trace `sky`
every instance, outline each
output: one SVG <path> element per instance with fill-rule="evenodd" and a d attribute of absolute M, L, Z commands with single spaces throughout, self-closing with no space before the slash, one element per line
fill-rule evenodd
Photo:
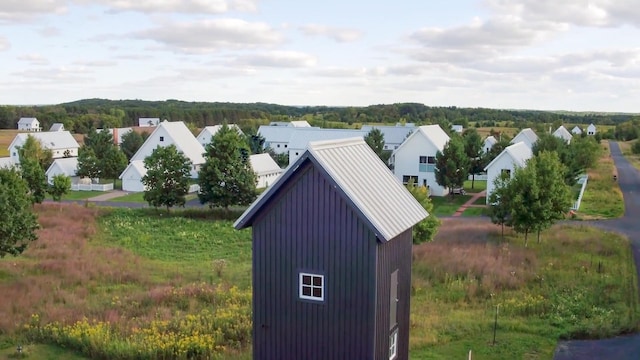
<path fill-rule="evenodd" d="M 238 102 L 262 102 L 290 105 L 361 106 L 407 102 L 438 106 L 640 113 L 640 6 L 636 0 L 339 0 L 308 1 L 292 0 L 0 0 L 0 104 L 54 104 L 88 98 Z"/>

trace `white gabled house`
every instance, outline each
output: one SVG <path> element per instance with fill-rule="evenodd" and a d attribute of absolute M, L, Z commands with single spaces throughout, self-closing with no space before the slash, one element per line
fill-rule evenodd
<path fill-rule="evenodd" d="M 53 177 L 57 175 L 64 175 L 70 177 L 72 184 L 78 183 L 79 177 L 76 175 L 78 166 L 78 161 L 77 157 L 72 157 L 70 158 L 61 158 L 54 160 L 50 166 L 47 170 L 45 174 L 48 180 L 48 184 L 53 184 Z"/>
<path fill-rule="evenodd" d="M 571 142 L 572 136 L 570 132 L 563 126 L 561 125 L 560 127 L 553 132 L 553 136 L 557 137 L 563 140 L 568 144 Z"/>
<path fill-rule="evenodd" d="M 58 131 L 65 131 L 64 124 L 62 123 L 54 123 L 50 128 L 49 132 Z"/>
<path fill-rule="evenodd" d="M 160 123 L 160 119 L 158 118 L 149 118 L 143 117 L 145 118 L 139 118 L 138 125 L 140 127 L 156 127 Z"/>
<path fill-rule="evenodd" d="M 29 136 L 32 136 L 42 144 L 42 147 L 51 151 L 53 159 L 68 157 L 77 157 L 78 153 L 79 145 L 69 131 L 57 131 L 55 132 L 45 132 L 23 133 L 17 134 L 9 147 L 10 156 L 15 164 L 19 164 L 20 160 L 19 159 L 18 149 L 23 146 Z"/>
<path fill-rule="evenodd" d="M 404 184 L 406 184 L 413 179 L 415 184 L 428 187 L 431 195 L 436 196 L 443 196 L 447 194 L 449 190 L 437 184 L 435 177 L 436 155 L 438 151 L 442 152 L 450 139 L 446 132 L 438 125 L 427 125 L 421 126 L 408 137 L 391 155 L 390 162 L 393 168 L 394 175 Z"/>
<path fill-rule="evenodd" d="M 595 135 L 596 133 L 596 127 L 592 122 L 587 128 L 587 135 Z"/>
<path fill-rule="evenodd" d="M 249 159 L 251 166 L 257 177 L 257 188 L 265 188 L 271 185 L 280 175 L 283 171 L 268 153 L 258 154 L 250 155 Z"/>
<path fill-rule="evenodd" d="M 314 128 L 308 127 L 310 128 L 299 128 L 291 134 L 291 138 L 288 145 L 289 155 L 289 164 L 294 163 L 299 156 L 301 156 L 308 147 L 309 143 L 313 141 L 322 141 L 339 140 L 349 138 L 364 138 L 367 134 L 367 132 L 361 130 L 345 129 L 336 129 Z"/>
<path fill-rule="evenodd" d="M 532 149 L 534 144 L 538 141 L 538 137 L 535 133 L 531 128 L 524 128 L 526 129 L 522 129 L 511 141 L 510 144 L 515 144 L 519 142 L 523 142 L 531 149 Z"/>
<path fill-rule="evenodd" d="M 34 117 L 21 117 L 17 123 L 17 126 L 18 130 L 23 131 L 35 132 L 39 132 L 41 131 L 40 122 Z"/>
<path fill-rule="evenodd" d="M 571 130 L 571 134 L 572 133 L 576 135 L 581 135 L 583 133 L 582 129 L 578 126 L 577 125 Z"/>
<path fill-rule="evenodd" d="M 215 125 L 213 126 L 207 126 L 204 128 L 202 130 L 196 138 L 200 144 L 204 147 L 211 142 L 212 137 L 221 129 L 223 125 Z M 234 129 L 242 136 L 244 136 L 244 134 L 240 128 L 235 124 L 228 124 L 227 126 Z"/>
<path fill-rule="evenodd" d="M 158 125 L 136 153 L 131 159 L 132 162 L 138 160 L 142 161 L 151 154 L 158 146 L 165 147 L 173 144 L 181 152 L 192 162 L 191 177 L 197 178 L 200 166 L 205 163 L 204 153 L 204 149 L 196 138 L 182 121 L 173 122 L 163 121 Z"/>
<path fill-rule="evenodd" d="M 142 182 L 142 178 L 147 172 L 143 160 L 134 160 L 136 161 L 131 161 L 119 177 L 122 182 L 122 190 L 132 192 L 141 192 L 145 191 L 145 187 Z"/>
<path fill-rule="evenodd" d="M 416 130 L 415 125 L 411 124 L 400 125 L 392 126 L 363 125 L 360 129 L 368 134 L 371 130 L 376 129 L 380 130 L 383 135 L 384 139 L 384 150 L 392 151 L 398 148 L 408 137 L 412 133 Z"/>
<path fill-rule="evenodd" d="M 489 152 L 497 142 L 497 139 L 492 135 L 491 135 L 484 139 L 483 146 L 482 150 L 485 154 Z"/>
<path fill-rule="evenodd" d="M 494 180 L 506 172 L 512 178 L 517 167 L 525 167 L 527 162 L 533 155 L 531 148 L 523 142 L 519 142 L 505 148 L 498 156 L 485 167 L 485 171 L 487 175 L 486 201 L 489 205 L 489 198 L 494 189 Z"/>

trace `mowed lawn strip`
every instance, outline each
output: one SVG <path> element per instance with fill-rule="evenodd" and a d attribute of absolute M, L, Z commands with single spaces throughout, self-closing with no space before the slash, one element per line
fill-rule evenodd
<path fill-rule="evenodd" d="M 622 194 L 617 182 L 613 179 L 613 175 L 617 173 L 613 159 L 610 154 L 608 142 L 603 141 L 602 145 L 603 147 L 600 158 L 597 162 L 596 166 L 588 171 L 589 178 L 582 200 L 581 205 L 577 213 L 577 218 L 582 219 L 601 219 L 621 217 L 624 213 L 624 202 Z"/>

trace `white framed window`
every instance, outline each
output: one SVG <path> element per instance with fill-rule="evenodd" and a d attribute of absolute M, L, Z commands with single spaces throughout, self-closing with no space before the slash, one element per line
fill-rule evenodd
<path fill-rule="evenodd" d="M 393 360 L 397 358 L 398 332 L 398 328 L 391 333 L 389 340 L 389 360 Z"/>
<path fill-rule="evenodd" d="M 301 272 L 299 275 L 299 298 L 302 299 L 318 301 L 324 301 L 324 275 L 314 274 Z"/>

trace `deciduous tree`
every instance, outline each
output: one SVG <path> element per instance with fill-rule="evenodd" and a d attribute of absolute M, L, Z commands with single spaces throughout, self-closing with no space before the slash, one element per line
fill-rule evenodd
<path fill-rule="evenodd" d="M 178 151 L 174 144 L 164 147 L 158 146 L 149 156 L 144 159 L 144 164 L 147 171 L 146 175 L 141 179 L 146 188 L 143 198 L 152 206 L 157 207 L 165 206 L 168 212 L 171 207 L 178 206 L 184 206 L 186 201 L 185 197 L 189 188 L 189 182 L 191 162 L 185 155 Z"/>
<path fill-rule="evenodd" d="M 469 172 L 469 160 L 464 150 L 464 144 L 461 138 L 457 136 L 453 136 L 445 146 L 442 152 L 438 151 L 436 155 L 436 162 L 435 175 L 436 181 L 439 185 L 450 189 L 463 186 Z"/>
<path fill-rule="evenodd" d="M 413 243 L 416 244 L 432 241 L 437 232 L 440 225 L 440 221 L 433 213 L 433 205 L 430 198 L 428 189 L 424 186 L 415 186 L 411 180 L 407 187 L 407 188 L 414 197 L 423 207 L 429 214 L 429 216 L 417 224 L 413 228 Z"/>
<path fill-rule="evenodd" d="M 54 201 L 60 201 L 64 195 L 68 193 L 71 188 L 71 181 L 70 177 L 63 174 L 58 174 L 53 177 L 53 182 L 49 187 L 47 191 L 52 197 Z"/>
<path fill-rule="evenodd" d="M 30 135 L 28 135 L 25 142 L 22 146 L 18 148 L 18 153 L 21 163 L 23 159 L 32 159 L 37 161 L 41 168 L 45 170 L 48 169 L 52 162 L 52 154 L 51 150 L 44 148 L 38 139 Z"/>
<path fill-rule="evenodd" d="M 511 205 L 510 200 L 512 199 L 513 195 L 508 192 L 511 190 L 509 186 L 510 176 L 505 173 L 497 177 L 494 181 L 494 189 L 491 193 L 488 200 L 489 204 L 488 209 L 489 209 L 489 213 L 492 223 L 497 224 L 501 226 L 501 235 L 504 239 L 504 230 L 505 226 L 511 226 Z"/>
<path fill-rule="evenodd" d="M 480 173 L 483 169 L 483 163 L 482 159 L 483 151 L 483 143 L 482 139 L 478 133 L 474 128 L 469 128 L 463 133 L 464 146 L 465 152 L 469 160 L 469 166 L 470 164 L 469 172 L 472 176 L 472 184 L 471 188 L 473 189 L 475 184 L 475 174 Z"/>
<path fill-rule="evenodd" d="M 257 179 L 249 161 L 249 149 L 245 140 L 233 129 L 224 124 L 221 129 L 212 137 L 212 141 L 205 147 L 205 162 L 200 169 L 198 181 L 200 186 L 199 199 L 202 204 L 208 203 L 210 207 L 223 207 L 227 209 L 232 205 L 249 205 L 257 196 L 256 187 Z"/>
<path fill-rule="evenodd" d="M 45 198 L 48 186 L 45 172 L 36 159 L 26 157 L 21 159 L 20 167 L 22 176 L 28 187 L 31 197 L 32 203 L 41 203 Z"/>
<path fill-rule="evenodd" d="M 33 213 L 26 183 L 16 169 L 0 168 L 0 259 L 8 254 L 16 256 L 23 252 L 28 245 L 28 243 L 37 239 L 35 231 L 38 227 L 36 215 Z"/>
<path fill-rule="evenodd" d="M 91 148 L 84 146 L 82 146 L 79 150 L 77 175 L 81 177 L 87 177 L 92 179 L 101 177 L 101 171 L 98 164 L 98 160 L 95 154 Z"/>

